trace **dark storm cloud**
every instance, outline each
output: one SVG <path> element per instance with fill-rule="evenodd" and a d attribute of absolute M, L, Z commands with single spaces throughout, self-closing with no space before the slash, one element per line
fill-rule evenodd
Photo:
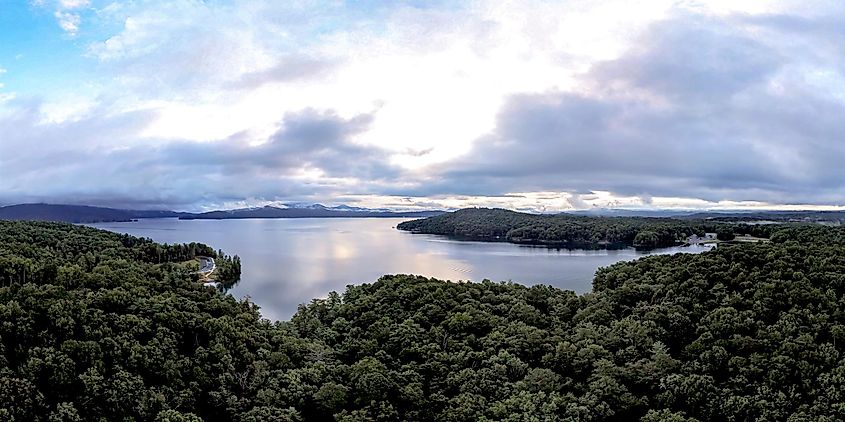
<path fill-rule="evenodd" d="M 355 143 L 352 138 L 369 127 L 373 115 L 365 114 L 345 119 L 331 112 L 305 110 L 285 115 L 278 131 L 262 143 L 256 145 L 245 132 L 216 142 L 169 141 L 157 147 L 142 145 L 115 150 L 103 149 L 94 137 L 114 135 L 116 140 L 132 126 L 146 121 L 149 116 L 137 116 L 133 120 L 124 115 L 102 120 L 96 125 L 86 121 L 58 125 L 38 124 L 33 120 L 34 111 L 20 113 L 13 118 L 0 119 L 0 127 L 9 130 L 0 150 L 0 203 L 41 201 L 141 207 L 189 207 L 198 203 L 212 204 L 249 199 L 271 200 L 333 195 L 344 191 L 339 179 L 365 179 L 374 186 L 385 180 L 397 177 L 398 170 L 387 163 L 388 151 Z M 31 136 L 56 139 L 53 144 L 38 149 L 25 146 Z M 298 177 L 302 171 L 319 172 L 319 176 Z M 33 133 L 36 126 L 43 126 L 42 133 Z"/>
<path fill-rule="evenodd" d="M 828 203 L 845 202 L 845 166 L 845 128 L 843 96 L 830 92 L 829 81 L 814 85 L 813 76 L 822 69 L 828 77 L 844 81 L 839 61 L 827 60 L 824 48 L 814 43 L 815 35 L 806 27 L 790 23 L 788 32 L 799 32 L 800 38 L 790 38 L 786 48 L 783 39 L 761 38 L 761 34 L 785 34 L 780 19 L 753 22 L 756 29 L 694 16 L 681 16 L 653 25 L 630 52 L 615 60 L 595 65 L 585 76 L 587 84 L 581 93 L 562 92 L 512 96 L 500 112 L 494 132 L 477 140 L 471 153 L 440 168 L 441 176 L 418 192 L 422 194 L 446 193 L 494 195 L 502 192 L 607 190 L 622 195 L 694 197 L 709 200 L 750 200 Z"/>

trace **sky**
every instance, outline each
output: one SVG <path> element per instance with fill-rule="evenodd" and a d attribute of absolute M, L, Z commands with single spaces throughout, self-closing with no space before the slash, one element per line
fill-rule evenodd
<path fill-rule="evenodd" d="M 759 209 L 843 209 L 845 192 L 845 2 L 814 0 L 559 0 L 486 1 L 134 0 L 1 0 L 0 5 L 0 204 L 40 202 L 195 211 L 298 202 L 414 209 L 490 206 L 545 212 L 595 208 Z"/>

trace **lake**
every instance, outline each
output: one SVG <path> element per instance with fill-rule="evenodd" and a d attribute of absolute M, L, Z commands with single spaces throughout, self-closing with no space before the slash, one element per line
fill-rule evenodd
<path fill-rule="evenodd" d="M 241 282 L 229 292 L 240 298 L 248 296 L 261 308 L 262 315 L 271 319 L 287 319 L 295 313 L 298 305 L 312 299 L 326 297 L 330 291 L 342 292 L 348 284 L 372 282 L 385 274 L 417 274 L 449 280 L 508 280 L 528 285 L 545 284 L 582 293 L 589 292 L 594 273 L 600 267 L 654 253 L 663 254 L 682 252 L 698 253 L 710 249 L 706 246 L 667 248 L 647 253 L 633 249 L 611 250 L 564 250 L 506 243 L 459 241 L 440 236 L 416 234 L 396 230 L 395 225 L 408 219 L 381 218 L 316 218 L 308 219 L 179 220 L 175 219 L 144 219 L 134 222 L 90 224 L 97 228 L 149 238 L 162 243 L 202 242 L 232 255 L 240 255 L 243 265 Z"/>

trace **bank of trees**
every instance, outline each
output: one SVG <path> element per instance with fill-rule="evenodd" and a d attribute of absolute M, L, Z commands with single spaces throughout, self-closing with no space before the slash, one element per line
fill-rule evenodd
<path fill-rule="evenodd" d="M 196 283 L 196 276 L 182 266 L 138 256 L 136 248 L 147 241 L 70 225 L 0 222 L 0 275 L 15 271 L 23 261 L 37 278 L 8 279 L 0 289 L 0 420 L 29 421 L 77 420 L 394 421 L 568 420 L 573 421 L 686 421 L 759 420 L 838 421 L 845 412 L 845 254 L 841 229 L 798 226 L 775 231 L 770 244 L 726 245 L 700 255 L 653 256 L 599 270 L 591 294 L 581 295 L 543 285 L 529 287 L 500 282 L 452 283 L 410 275 L 388 276 L 303 305 L 290 321 L 272 323 L 261 319 L 257 307 Z"/>
<path fill-rule="evenodd" d="M 419 233 L 435 234 L 482 240 L 546 244 L 577 248 L 607 248 L 633 246 L 640 248 L 667 247 L 682 244 L 692 235 L 703 235 L 708 232 L 724 233 L 726 238 L 736 234 L 749 234 L 767 238 L 773 230 L 783 226 L 777 225 L 756 225 L 729 223 L 715 221 L 667 218 L 627 217 L 601 217 L 579 216 L 565 214 L 549 215 L 526 214 L 502 209 L 470 208 L 427 218 L 400 223 L 396 228 Z"/>
<path fill-rule="evenodd" d="M 216 255 L 215 263 L 216 267 L 214 274 L 214 279 L 224 290 L 229 289 L 240 281 L 241 269 L 241 262 L 240 257 L 236 255 L 232 256 L 226 254 L 221 250 L 219 250 Z"/>

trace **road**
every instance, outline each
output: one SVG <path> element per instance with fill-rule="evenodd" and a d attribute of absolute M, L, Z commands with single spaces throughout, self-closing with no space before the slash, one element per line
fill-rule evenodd
<path fill-rule="evenodd" d="M 200 267 L 198 273 L 207 274 L 213 272 L 216 267 L 215 263 L 214 258 L 208 257 L 199 257 L 200 263 Z"/>
<path fill-rule="evenodd" d="M 210 274 L 215 270 L 216 266 L 214 258 L 208 257 L 198 257 L 200 261 L 200 268 L 197 272 L 200 276 L 200 281 L 202 281 L 204 286 L 218 288 L 218 283 L 215 281 L 209 278 Z"/>

